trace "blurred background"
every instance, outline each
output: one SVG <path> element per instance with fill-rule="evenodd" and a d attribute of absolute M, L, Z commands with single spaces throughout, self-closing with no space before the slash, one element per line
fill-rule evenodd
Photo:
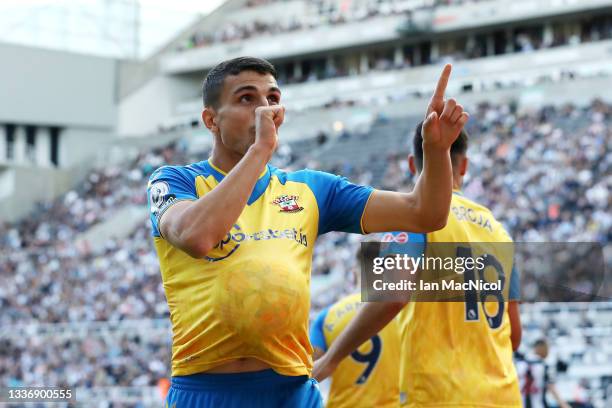
<path fill-rule="evenodd" d="M 227 1 L 155 0 L 2 0 L 0 12 L 0 386 L 75 386 L 80 407 L 160 407 L 168 386 L 171 336 L 168 314 L 146 208 L 146 181 L 153 170 L 164 164 L 183 164 L 207 159 L 213 139 L 201 122 L 201 83 L 207 71 L 222 60 L 243 55 L 267 58 L 277 67 L 287 113 L 273 165 L 286 169 L 315 168 L 346 175 L 353 182 L 402 191 L 411 190 L 414 181 L 406 166 L 412 131 L 423 114 L 443 63 L 455 64 L 447 95 L 457 97 L 470 113 L 470 168 L 463 193 L 490 208 L 518 242 L 600 242 L 609 272 L 612 258 L 612 1 L 596 0 L 231 0 Z M 547 362 L 555 374 L 560 394 L 575 407 L 610 407 L 612 398 L 612 303 L 539 303 L 521 305 L 524 332 L 521 354 L 529 353 L 535 340 L 545 336 L 551 345 Z M 355 288 L 355 251 L 364 237 L 331 232 L 317 240 L 313 264 L 312 315 Z M 538 280 L 537 271 L 523 271 L 525 284 Z"/>

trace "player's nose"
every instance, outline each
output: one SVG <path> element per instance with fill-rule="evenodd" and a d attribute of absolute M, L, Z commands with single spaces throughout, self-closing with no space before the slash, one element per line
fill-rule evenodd
<path fill-rule="evenodd" d="M 269 100 L 268 99 L 266 95 L 261 95 L 263 96 L 258 97 L 258 101 L 257 106 L 270 106 Z"/>

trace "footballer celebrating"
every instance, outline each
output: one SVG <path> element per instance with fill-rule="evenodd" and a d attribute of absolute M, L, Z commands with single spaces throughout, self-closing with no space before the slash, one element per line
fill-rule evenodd
<path fill-rule="evenodd" d="M 168 407 L 320 407 L 321 399 L 316 382 L 311 376 L 313 351 L 308 337 L 308 315 L 310 304 L 310 277 L 313 247 L 317 237 L 330 231 L 358 233 L 404 230 L 426 233 L 442 228 L 446 224 L 452 195 L 450 147 L 468 119 L 467 113 L 453 101 L 444 102 L 444 93 L 451 71 L 450 64 L 444 68 L 432 99 L 431 111 L 423 126 L 423 171 L 413 193 L 402 193 L 374 190 L 369 187 L 352 184 L 342 177 L 311 170 L 285 172 L 268 164 L 278 144 L 278 131 L 283 122 L 285 110 L 281 103 L 281 92 L 276 81 L 276 69 L 268 62 L 258 58 L 243 57 L 221 62 L 209 72 L 204 82 L 202 119 L 215 139 L 210 159 L 189 165 L 160 167 L 150 176 L 148 193 L 154 242 L 158 256 L 173 329 L 172 362 L 172 383 L 166 402 Z"/>
<path fill-rule="evenodd" d="M 410 233 L 407 240 L 411 245 L 392 243 L 383 245 L 381 256 L 420 253 L 431 254 L 440 251 L 457 250 L 457 257 L 483 256 L 486 261 L 481 271 L 476 267 L 462 276 L 493 274 L 505 284 L 499 291 L 478 294 L 471 291 L 464 291 L 459 300 L 367 303 L 332 345 L 326 354 L 315 363 L 314 376 L 320 380 L 331 374 L 342 359 L 362 343 L 375 334 L 397 315 L 401 348 L 400 371 L 400 401 L 402 406 L 417 407 L 521 407 L 519 384 L 513 361 L 513 350 L 518 349 L 521 338 L 521 327 L 518 307 L 519 277 L 514 264 L 512 239 L 488 209 L 466 198 L 460 190 L 468 167 L 468 134 L 463 130 L 451 147 L 453 194 L 448 222 L 443 229 L 425 234 Z M 422 174 L 426 158 L 423 148 L 422 124 L 418 124 L 413 139 L 413 154 L 409 158 L 409 168 L 414 175 Z M 475 254 L 485 248 L 488 252 Z M 458 243 L 437 245 L 435 243 Z"/>

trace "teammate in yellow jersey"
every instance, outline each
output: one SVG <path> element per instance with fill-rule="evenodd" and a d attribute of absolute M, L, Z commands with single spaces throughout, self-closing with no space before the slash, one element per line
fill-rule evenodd
<path fill-rule="evenodd" d="M 331 385 L 326 407 L 331 408 L 387 408 L 399 406 L 399 369 L 398 358 L 400 353 L 398 328 L 394 319 L 386 327 L 363 344 L 340 363 L 331 378 Z M 314 349 L 314 358 L 319 359 L 341 333 L 363 304 L 361 300 L 361 294 L 357 293 L 345 297 L 321 311 L 311 325 L 310 334 L 310 339 Z"/>
<path fill-rule="evenodd" d="M 285 117 L 274 67 L 266 60 L 242 57 L 220 63 L 209 72 L 204 82 L 204 105 L 202 119 L 214 138 L 212 154 L 208 160 L 184 166 L 164 166 L 150 176 L 148 191 L 153 237 L 158 256 L 173 329 L 172 364 L 172 381 L 167 400 L 168 407 L 319 407 L 322 401 L 316 383 L 312 378 L 312 348 L 308 338 L 309 286 L 313 245 L 318 236 L 330 231 L 361 233 L 402 230 L 430 232 L 446 225 L 452 193 L 450 148 L 469 116 L 454 100 L 443 101 L 451 69 L 450 64 L 444 68 L 431 101 L 424 126 L 425 165 L 420 179 L 412 193 L 380 191 L 352 184 L 342 177 L 311 170 L 287 172 L 272 167 L 268 163 L 277 146 L 279 129 Z"/>
<path fill-rule="evenodd" d="M 463 251 L 479 250 L 483 246 L 489 249 L 487 265 L 481 274 L 494 272 L 503 283 L 504 289 L 491 294 L 497 301 L 491 302 L 474 298 L 472 293 L 465 292 L 465 302 L 403 302 L 369 303 L 364 306 L 343 333 L 339 336 L 325 355 L 315 363 L 313 376 L 320 380 L 331 374 L 342 359 L 364 341 L 377 332 L 398 314 L 401 340 L 400 379 L 401 404 L 411 407 L 521 407 L 519 384 L 512 359 L 513 351 L 520 345 L 521 329 L 518 307 L 518 274 L 513 265 L 513 252 L 505 249 L 512 248 L 511 239 L 503 227 L 486 208 L 464 197 L 460 190 L 468 165 L 467 153 L 468 136 L 463 131 L 451 147 L 454 190 L 448 224 L 441 230 L 426 234 L 409 234 L 408 242 L 423 242 L 423 251 L 428 255 L 430 243 L 472 243 L 473 247 L 458 247 Z M 420 174 L 423 163 L 421 128 L 417 126 L 414 139 L 414 154 L 408 158 L 411 172 Z M 391 244 L 382 255 L 402 253 L 402 245 Z M 464 280 L 474 274 L 475 270 L 464 273 Z M 478 243 L 498 243 L 483 245 Z"/>
<path fill-rule="evenodd" d="M 363 344 L 340 363 L 331 378 L 331 385 L 326 407 L 331 408 L 387 408 L 399 406 L 399 369 L 398 358 L 400 354 L 399 333 L 396 321 L 392 320 L 386 327 Z M 310 339 L 314 349 L 314 358 L 318 359 L 337 338 L 357 312 L 358 308 L 362 305 L 360 292 L 345 297 L 321 311 L 311 326 Z"/>

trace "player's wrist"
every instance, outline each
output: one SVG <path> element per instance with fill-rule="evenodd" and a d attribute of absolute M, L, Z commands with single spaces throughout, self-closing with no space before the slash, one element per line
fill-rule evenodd
<path fill-rule="evenodd" d="M 450 146 L 440 146 L 439 144 L 433 143 L 427 143 L 429 142 L 424 141 L 422 146 L 424 155 L 434 156 L 438 156 L 442 157 L 450 154 Z"/>
<path fill-rule="evenodd" d="M 432 146 L 426 147 L 424 143 L 423 148 L 423 158 L 424 168 L 433 165 L 437 168 L 439 164 L 450 160 L 450 148 L 443 148 Z"/>
<path fill-rule="evenodd" d="M 331 354 L 330 352 L 329 352 L 325 354 L 322 358 L 323 362 L 324 362 L 325 366 L 333 370 L 339 364 L 342 359 L 342 357 L 336 352 L 332 350 Z"/>
<path fill-rule="evenodd" d="M 249 147 L 248 152 L 249 153 L 264 160 L 266 163 L 270 161 L 275 150 L 275 146 L 268 143 L 259 143 L 257 142 Z"/>

